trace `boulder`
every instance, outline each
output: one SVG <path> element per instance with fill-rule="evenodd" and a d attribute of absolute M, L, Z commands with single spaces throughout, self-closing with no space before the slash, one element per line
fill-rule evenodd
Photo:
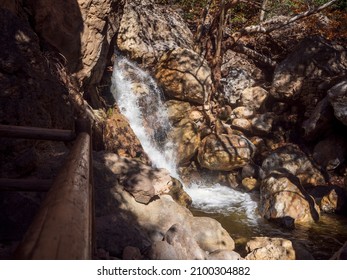
<path fill-rule="evenodd" d="M 241 260 L 243 259 L 238 253 L 234 251 L 224 250 L 217 250 L 208 255 L 208 260 Z"/>
<path fill-rule="evenodd" d="M 247 164 L 251 159 L 254 155 L 255 151 L 255 147 L 246 137 L 238 135 L 230 135 L 222 134 L 220 135 L 210 134 L 201 141 L 198 151 L 198 161 L 200 166 L 210 170 L 229 171 L 239 168 Z"/>
<path fill-rule="evenodd" d="M 251 109 L 247 107 L 243 106 L 240 106 L 233 109 L 232 114 L 234 116 L 237 118 L 242 118 L 249 119 L 254 116 L 254 111 Z"/>
<path fill-rule="evenodd" d="M 329 84 L 323 85 L 322 83 L 337 76 L 343 76 L 347 70 L 346 51 L 343 47 L 328 41 L 318 35 L 312 37 L 308 37 L 301 41 L 295 50 L 290 54 L 282 62 L 278 64 L 275 70 L 271 91 L 270 92 L 273 97 L 280 99 L 294 99 L 298 98 L 302 95 L 307 102 L 311 102 L 314 107 L 322 97 Z"/>
<path fill-rule="evenodd" d="M 329 129 L 334 117 L 332 106 L 330 104 L 327 97 L 325 97 L 317 104 L 309 118 L 303 122 L 302 127 L 304 130 L 304 136 L 307 140 L 311 140 L 315 139 L 320 136 L 324 133 Z"/>
<path fill-rule="evenodd" d="M 299 180 L 294 175 L 273 171 L 262 182 L 260 189 L 260 211 L 263 217 L 269 220 L 272 220 L 281 224 L 287 227 L 293 227 L 292 222 L 297 223 L 304 223 L 318 221 L 319 217 L 319 209 L 314 200 L 305 190 L 301 185 Z"/>
<path fill-rule="evenodd" d="M 343 163 L 344 163 L 347 157 L 347 141 L 345 138 L 333 135 L 317 143 L 314 148 L 313 153 L 313 158 L 319 165 L 327 170 L 333 170 Z"/>
<path fill-rule="evenodd" d="M 123 52 L 127 53 L 130 58 L 141 63 L 146 67 L 153 66 L 164 52 L 180 47 L 190 49 L 193 45 L 193 36 L 189 29 L 180 15 L 170 8 L 166 6 L 156 5 L 151 0 L 137 0 L 133 1 L 126 1 L 120 23 L 117 39 L 117 47 Z"/>
<path fill-rule="evenodd" d="M 187 117 L 188 113 L 191 109 L 191 106 L 189 102 L 185 102 L 177 100 L 170 100 L 166 102 L 165 103 L 165 107 L 166 105 L 169 121 L 173 124 L 175 124 L 181 121 L 182 119 Z"/>
<path fill-rule="evenodd" d="M 241 101 L 240 99 L 241 104 L 247 108 L 252 109 L 250 110 L 258 111 L 264 103 L 267 98 L 269 94 L 266 90 L 258 86 L 254 87 L 250 87 L 246 88 L 242 91 L 241 97 Z"/>
<path fill-rule="evenodd" d="M 337 119 L 347 126 L 347 82 L 346 80 L 339 83 L 333 87 L 328 91 L 328 99 L 334 110 L 334 114 Z"/>
<path fill-rule="evenodd" d="M 295 260 L 296 258 L 295 250 L 293 248 L 292 242 L 289 240 L 281 238 L 257 237 L 256 237 L 246 243 L 246 250 L 248 254 L 245 258 L 247 260 Z"/>
<path fill-rule="evenodd" d="M 96 203 L 96 227 L 97 247 L 102 248 L 109 252 L 111 256 L 120 256 L 127 246 L 137 247 L 142 252 L 149 252 L 143 257 L 149 257 L 155 259 L 175 259 L 179 258 L 206 259 L 209 254 L 218 249 L 233 250 L 234 246 L 233 240 L 217 221 L 209 218 L 194 217 L 188 209 L 175 202 L 172 197 L 166 194 L 159 195 L 147 204 L 138 203 L 132 195 L 125 191 L 119 180 L 119 170 L 125 169 L 114 154 L 101 152 L 94 154 L 94 175 Z"/>
<path fill-rule="evenodd" d="M 300 181 L 303 186 L 310 185 L 322 185 L 326 182 L 321 172 L 316 168 L 305 154 L 295 145 L 288 144 L 275 150 L 267 156 L 264 160 L 262 164 L 262 169 L 264 170 L 265 174 L 269 174 L 272 170 L 284 168 L 288 172 L 298 177 Z"/>
<path fill-rule="evenodd" d="M 174 144 L 176 147 L 176 156 L 177 164 L 182 165 L 187 164 L 196 153 L 198 149 L 200 142 L 200 134 L 196 125 L 194 122 L 187 118 L 183 118 L 179 123 L 179 124 L 170 131 L 168 137 Z"/>
<path fill-rule="evenodd" d="M 232 121 L 231 126 L 237 130 L 243 131 L 243 132 L 247 133 L 251 133 L 252 131 L 252 125 L 250 121 L 246 119 L 242 118 L 237 118 Z"/>
<path fill-rule="evenodd" d="M 269 112 L 267 113 L 255 116 L 251 121 L 252 128 L 256 135 L 257 134 L 264 135 L 268 134 L 272 131 L 272 127 L 274 122 L 275 116 L 273 113 Z"/>
<path fill-rule="evenodd" d="M 200 104 L 204 104 L 205 96 L 211 95 L 212 89 L 211 71 L 206 61 L 196 53 L 189 49 L 183 48 L 176 48 L 176 49 L 166 52 L 160 59 L 159 63 L 156 68 L 156 72 L 155 76 L 159 84 L 164 90 L 165 95 L 169 97 L 181 100 Z"/>

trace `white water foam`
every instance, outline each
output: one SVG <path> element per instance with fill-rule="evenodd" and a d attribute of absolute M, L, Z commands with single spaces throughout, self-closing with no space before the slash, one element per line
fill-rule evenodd
<path fill-rule="evenodd" d="M 214 186 L 203 187 L 201 183 L 194 183 L 184 190 L 193 198 L 193 207 L 207 213 L 220 213 L 226 215 L 231 213 L 238 214 L 242 215 L 244 212 L 247 217 L 248 222 L 252 223 L 256 223 L 259 217 L 256 211 L 257 207 L 257 203 L 251 198 L 250 194 L 237 191 L 229 187 L 218 184 L 212 185 Z"/>

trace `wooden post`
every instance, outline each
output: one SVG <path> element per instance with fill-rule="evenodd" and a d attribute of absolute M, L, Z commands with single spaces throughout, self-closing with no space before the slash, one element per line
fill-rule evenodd
<path fill-rule="evenodd" d="M 0 125 L 0 137 L 22 138 L 29 139 L 48 140 L 67 141 L 71 141 L 75 139 L 76 135 L 72 130 L 52 129 L 33 127 L 16 126 L 6 125 Z"/>
<path fill-rule="evenodd" d="M 90 181 L 90 134 L 83 132 L 78 135 L 66 163 L 55 180 L 33 222 L 26 233 L 23 240 L 19 245 L 15 252 L 14 257 L 17 259 L 91 259 L 92 255 L 92 219 L 91 215 L 92 211 L 92 193 Z"/>

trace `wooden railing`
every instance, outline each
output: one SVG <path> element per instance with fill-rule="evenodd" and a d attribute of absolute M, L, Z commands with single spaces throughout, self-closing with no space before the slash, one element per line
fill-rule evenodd
<path fill-rule="evenodd" d="M 74 140 L 75 142 L 64 165 L 55 179 L 51 182 L 47 180 L 7 179 L 0 179 L 0 189 L 5 190 L 28 191 L 42 191 L 49 190 L 39 210 L 21 242 L 14 253 L 14 258 L 19 259 L 92 259 L 94 239 L 93 235 L 94 212 L 93 189 L 92 162 L 91 129 L 90 123 L 86 120 L 77 120 L 75 131 L 65 130 L 20 127 L 0 125 L 0 137 L 9 137 L 45 140 L 70 141 Z"/>

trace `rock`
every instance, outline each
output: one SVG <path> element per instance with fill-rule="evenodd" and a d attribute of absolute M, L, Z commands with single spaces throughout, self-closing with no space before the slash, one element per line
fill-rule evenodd
<path fill-rule="evenodd" d="M 337 119 L 347 126 L 347 82 L 346 80 L 339 83 L 333 87 L 328 91 L 328 99 L 334 110 L 334 114 Z"/>
<path fill-rule="evenodd" d="M 191 49 L 193 45 L 193 36 L 189 29 L 180 15 L 170 8 L 166 6 L 156 5 L 152 1 L 146 0 L 137 0 L 133 1 L 126 1 L 117 37 L 117 45 L 120 50 L 127 53 L 131 59 L 140 62 L 147 67 L 152 66 L 163 53 L 169 50 L 176 49 L 180 47 Z"/>
<path fill-rule="evenodd" d="M 233 105 L 239 102 L 241 98 L 242 92 L 245 89 L 252 86 L 254 83 L 254 81 L 246 71 L 242 69 L 238 68 L 233 68 L 231 69 L 230 69 L 226 77 L 221 79 L 221 84 L 223 85 L 224 91 L 224 96 L 223 96 L 229 104 Z"/>
<path fill-rule="evenodd" d="M 249 177 L 252 177 L 258 179 L 263 179 L 265 176 L 265 174 L 261 167 L 255 164 L 247 164 L 242 168 L 241 175 L 242 179 Z"/>
<path fill-rule="evenodd" d="M 208 255 L 208 260 L 241 260 L 243 259 L 238 253 L 234 251 L 222 250 L 217 250 Z"/>
<path fill-rule="evenodd" d="M 176 100 L 170 100 L 164 103 L 167 108 L 167 110 L 169 121 L 173 124 L 175 124 L 181 121 L 182 119 L 187 117 L 188 113 L 191 109 L 191 106 L 189 102 L 185 102 Z"/>
<path fill-rule="evenodd" d="M 206 254 L 199 246 L 193 236 L 191 236 L 189 231 L 178 224 L 174 224 L 166 233 L 164 238 L 166 242 L 174 247 L 177 257 L 177 259 L 182 260 L 190 259 L 201 260 L 206 259 Z"/>
<path fill-rule="evenodd" d="M 252 132 L 252 125 L 250 121 L 246 119 L 242 118 L 237 118 L 232 121 L 232 127 L 236 129 L 244 132 L 247 133 L 247 132 L 250 133 Z"/>
<path fill-rule="evenodd" d="M 150 251 L 152 258 L 178 258 L 184 256 L 183 251 L 188 249 L 190 258 L 196 259 L 207 258 L 207 254 L 218 249 L 233 250 L 233 240 L 217 221 L 209 218 L 194 217 L 189 210 L 175 202 L 169 195 L 163 194 L 146 204 L 137 203 L 133 196 L 124 190 L 123 186 L 119 184 L 119 171 L 125 168 L 119 161 L 118 157 L 109 153 L 94 153 L 94 173 L 96 210 L 96 228 L 97 246 L 106 250 L 113 256 L 120 256 L 126 246 L 138 247 L 141 252 Z M 177 236 L 175 232 L 168 234 L 170 228 L 175 228 L 179 226 Z M 172 249 L 167 242 L 158 244 L 163 239 L 171 242 Z M 156 245 L 165 249 L 155 249 Z"/>
<path fill-rule="evenodd" d="M 198 149 L 200 142 L 200 134 L 196 125 L 194 122 L 187 118 L 181 120 L 179 124 L 170 131 L 168 137 L 176 147 L 176 159 L 178 165 L 183 165 L 188 163 L 196 153 Z"/>
<path fill-rule="evenodd" d="M 242 185 L 245 190 L 249 192 L 253 191 L 255 188 L 259 187 L 259 185 L 258 181 L 254 178 L 251 178 L 247 177 L 243 179 L 242 180 Z"/>
<path fill-rule="evenodd" d="M 211 71 L 206 61 L 202 59 L 199 55 L 191 50 L 182 48 L 177 48 L 167 52 L 161 57 L 156 69 L 156 74 L 155 76 L 159 84 L 164 90 L 165 95 L 169 97 L 185 101 L 201 104 L 204 104 L 204 95 L 210 95 L 212 91 Z"/>
<path fill-rule="evenodd" d="M 305 109 L 305 116 L 309 117 L 319 101 L 325 96 L 327 90 L 329 89 L 336 78 L 345 76 L 347 72 L 347 57 L 345 48 L 332 42 L 326 40 L 319 36 L 312 36 L 306 38 L 300 42 L 294 51 L 285 58 L 282 62 L 278 64 L 275 70 L 272 86 L 270 94 L 277 99 L 282 99 L 297 100 L 296 102 L 301 104 Z"/>
<path fill-rule="evenodd" d="M 347 260 L 347 242 L 345 242 L 343 246 L 335 253 L 331 259 L 334 260 Z"/>
<path fill-rule="evenodd" d="M 148 258 L 152 260 L 177 260 L 179 259 L 176 252 L 175 248 L 171 245 L 165 241 L 156 241 L 158 242 L 154 242 L 151 247 L 148 254 Z"/>
<path fill-rule="evenodd" d="M 256 87 L 250 87 L 246 88 L 242 91 L 241 98 L 241 104 L 247 108 L 252 109 L 250 110 L 258 111 L 264 103 L 267 98 L 269 94 L 266 90 L 258 86 Z"/>
<path fill-rule="evenodd" d="M 314 198 L 316 202 L 319 206 L 322 212 L 331 213 L 344 213 L 347 209 L 347 197 L 346 193 L 343 188 L 332 185 L 327 186 L 319 186 L 313 187 L 308 189 L 309 194 Z"/>
<path fill-rule="evenodd" d="M 328 170 L 333 170 L 335 169 L 346 160 L 347 154 L 347 140 L 341 137 L 335 136 L 331 136 L 317 143 L 314 148 L 313 153 L 313 159 L 322 167 Z"/>
<path fill-rule="evenodd" d="M 192 203 L 192 198 L 184 191 L 182 183 L 178 180 L 174 178 L 172 178 L 172 181 L 173 183 L 168 194 L 179 204 L 185 207 L 189 207 Z"/>
<path fill-rule="evenodd" d="M 330 125 L 333 120 L 333 110 L 330 104 L 329 103 L 328 98 L 325 97 L 319 102 L 308 119 L 303 122 L 302 126 L 304 130 L 305 131 L 304 136 L 307 140 L 311 140 L 315 139 L 328 130 Z"/>
<path fill-rule="evenodd" d="M 237 135 L 228 135 L 224 134 L 220 135 L 210 134 L 201 141 L 198 151 L 198 161 L 201 166 L 210 170 L 230 171 L 241 167 L 247 164 L 251 159 L 254 155 L 255 151 L 255 147 L 246 137 Z"/>
<path fill-rule="evenodd" d="M 289 240 L 281 238 L 257 237 L 250 240 L 252 241 L 247 242 L 246 249 L 248 253 L 245 259 L 248 260 L 292 260 L 296 259 L 296 255 L 292 245 L 292 242 Z"/>
<path fill-rule="evenodd" d="M 235 243 L 233 239 L 229 235 L 227 231 L 222 227 L 220 223 L 213 219 L 206 217 L 195 217 L 190 224 L 193 235 L 195 239 L 199 245 L 202 250 L 209 252 L 213 252 L 217 250 L 228 250 L 233 251 L 235 248 Z"/>
<path fill-rule="evenodd" d="M 299 180 L 294 175 L 273 171 L 262 182 L 260 189 L 260 211 L 264 218 L 287 225 L 292 226 L 289 222 L 292 220 L 295 223 L 304 223 L 318 221 L 319 217 L 319 209 L 314 200 L 305 190 L 301 185 Z"/>
<path fill-rule="evenodd" d="M 244 106 L 239 106 L 241 107 L 234 108 L 232 112 L 235 117 L 238 118 L 243 118 L 248 119 L 254 116 L 254 112 L 253 110 L 249 108 Z"/>
<path fill-rule="evenodd" d="M 124 260 L 139 260 L 143 259 L 143 257 L 141 253 L 139 248 L 130 246 L 126 246 L 123 251 L 122 258 Z"/>
<path fill-rule="evenodd" d="M 275 150 L 265 158 L 262 164 L 262 169 L 264 170 L 265 174 L 269 174 L 272 170 L 284 168 L 288 172 L 298 177 L 300 181 L 303 186 L 310 185 L 322 185 L 326 182 L 324 178 L 320 171 L 316 168 L 314 166 L 304 153 L 296 146 L 291 144 L 288 144 Z"/>
<path fill-rule="evenodd" d="M 269 134 L 272 130 L 272 128 L 274 120 L 275 117 L 273 113 L 269 112 L 264 114 L 258 115 L 252 119 L 251 124 L 252 124 L 252 128 L 255 132 L 260 134 L 263 135 Z"/>

